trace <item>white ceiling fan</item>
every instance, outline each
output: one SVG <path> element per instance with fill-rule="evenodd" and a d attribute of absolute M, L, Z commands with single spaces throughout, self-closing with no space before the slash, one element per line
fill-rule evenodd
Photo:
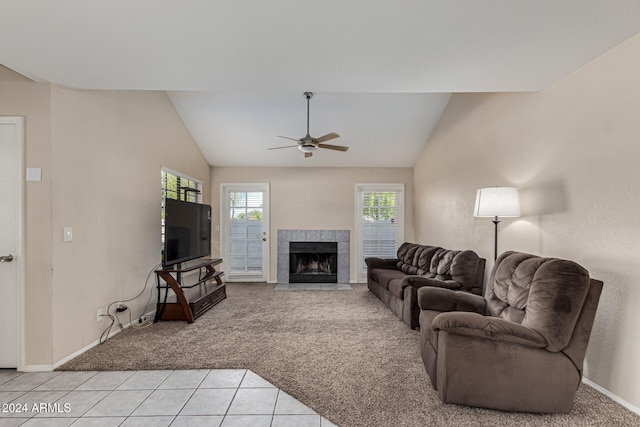
<path fill-rule="evenodd" d="M 303 138 L 297 139 L 289 137 L 277 135 L 277 137 L 288 139 L 298 143 L 295 145 L 268 148 L 268 150 L 297 147 L 301 151 L 303 152 L 305 157 L 312 157 L 314 151 L 320 148 L 328 149 L 345 152 L 350 147 L 327 144 L 324 142 L 341 137 L 336 133 L 332 132 L 323 136 L 316 138 L 310 136 L 309 127 L 309 110 L 310 100 L 313 95 L 313 92 L 305 92 L 304 95 L 307 100 L 307 134 Z"/>

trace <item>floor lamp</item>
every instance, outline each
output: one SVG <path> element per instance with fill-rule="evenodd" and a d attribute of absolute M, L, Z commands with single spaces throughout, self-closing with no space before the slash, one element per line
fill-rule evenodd
<path fill-rule="evenodd" d="M 477 190 L 474 213 L 474 217 L 493 217 L 493 222 L 495 226 L 494 249 L 494 262 L 497 258 L 498 248 L 498 224 L 500 221 L 499 217 L 520 217 L 520 212 L 518 192 L 517 188 L 511 187 L 492 187 L 488 188 L 482 188 Z"/>

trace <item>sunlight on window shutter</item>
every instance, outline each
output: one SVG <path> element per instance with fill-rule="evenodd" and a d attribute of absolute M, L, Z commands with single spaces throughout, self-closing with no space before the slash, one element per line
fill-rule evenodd
<path fill-rule="evenodd" d="M 395 258 L 397 249 L 400 243 L 400 233 L 403 227 L 402 220 L 399 209 L 400 207 L 400 191 L 362 191 L 362 210 L 361 215 L 362 225 L 362 268 L 367 269 L 363 259 L 370 257 L 391 258 Z"/>
<path fill-rule="evenodd" d="M 164 229 L 165 219 L 165 198 L 184 200 L 197 203 L 202 203 L 202 192 L 203 186 L 202 182 L 175 171 L 163 167 L 161 170 L 161 243 L 164 244 L 165 228 Z"/>
<path fill-rule="evenodd" d="M 258 272 L 262 270 L 262 264 L 263 198 L 263 192 L 244 192 L 230 191 L 227 206 L 227 216 L 230 220 L 229 247 L 229 273 L 248 272 Z"/>

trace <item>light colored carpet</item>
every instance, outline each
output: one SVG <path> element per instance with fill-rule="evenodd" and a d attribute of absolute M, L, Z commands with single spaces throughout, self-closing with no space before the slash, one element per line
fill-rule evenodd
<path fill-rule="evenodd" d="M 590 426 L 640 426 L 640 417 L 586 385 L 579 388 L 572 413 L 561 415 L 542 415 L 504 412 L 442 404 L 430 384 L 419 355 L 419 333 L 410 329 L 396 317 L 362 285 L 353 285 L 353 291 L 314 291 L 292 292 L 273 291 L 274 285 L 227 283 L 227 298 L 192 324 L 184 322 L 160 322 L 144 329 L 128 329 L 62 366 L 60 370 L 114 370 L 224 368 L 248 368 L 301 401 L 341 427 L 374 426 Z"/>

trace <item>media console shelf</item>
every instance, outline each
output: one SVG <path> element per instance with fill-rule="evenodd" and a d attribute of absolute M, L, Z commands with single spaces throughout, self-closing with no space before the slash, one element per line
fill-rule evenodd
<path fill-rule="evenodd" d="M 185 320 L 192 324 L 196 319 L 222 300 L 226 298 L 226 290 L 222 278 L 223 272 L 216 271 L 214 266 L 222 263 L 222 259 L 200 259 L 183 263 L 179 266 L 166 267 L 155 271 L 157 276 L 158 298 L 156 313 L 154 322 L 161 320 Z M 169 288 L 173 291 L 174 295 L 169 295 Z"/>

